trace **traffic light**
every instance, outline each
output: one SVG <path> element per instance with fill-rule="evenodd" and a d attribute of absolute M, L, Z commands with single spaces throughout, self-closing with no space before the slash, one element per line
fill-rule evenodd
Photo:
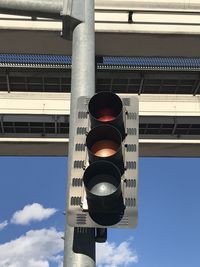
<path fill-rule="evenodd" d="M 72 159 L 72 165 L 70 177 L 70 186 L 68 189 L 68 223 L 73 226 L 78 227 L 94 227 L 98 228 L 105 227 L 117 227 L 126 228 L 135 227 L 137 223 L 137 196 L 138 174 L 138 98 L 135 96 L 121 97 L 111 92 L 101 92 L 96 94 L 90 99 L 86 97 L 80 97 L 77 104 L 76 129 L 76 133 L 74 139 L 74 149 Z"/>

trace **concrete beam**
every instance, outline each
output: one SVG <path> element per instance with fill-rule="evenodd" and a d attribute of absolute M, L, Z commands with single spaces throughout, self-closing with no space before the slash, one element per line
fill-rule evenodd
<path fill-rule="evenodd" d="M 189 123 L 195 123 L 199 119 L 200 109 L 200 96 L 178 95 L 140 95 L 140 108 L 139 113 L 143 122 L 148 123 L 148 119 L 150 123 L 161 123 L 164 117 L 166 122 L 176 117 L 180 124 Z M 2 92 L 0 95 L 0 115 L 8 116 L 12 115 L 19 116 L 19 121 L 22 116 L 26 116 L 40 115 L 41 118 L 47 115 L 69 115 L 70 94 L 64 93 L 10 93 Z M 50 138 L 31 138 L 22 138 L 0 137 L 0 156 L 67 156 L 68 138 L 58 138 L 54 137 Z M 166 136 L 160 136 L 150 137 L 146 136 L 146 139 L 140 139 L 140 156 L 157 157 L 200 157 L 200 141 L 198 136 L 193 137 L 189 136 L 188 139 Z"/>
<path fill-rule="evenodd" d="M 67 156 L 68 150 L 68 139 L 66 138 L 56 138 L 4 138 L 0 138 L 0 156 Z"/>
<path fill-rule="evenodd" d="M 199 57 L 200 38 L 196 35 L 165 34 L 139 33 L 131 33 L 130 31 L 126 33 L 121 31 L 112 33 L 104 32 L 96 32 L 96 55 L 103 56 L 158 56 L 165 57 L 169 56 L 174 57 Z M 44 54 L 50 54 L 71 55 L 71 41 L 63 40 L 60 36 L 60 32 L 54 31 L 37 31 L 15 30 L 0 30 L 0 53 L 11 53 Z"/>
<path fill-rule="evenodd" d="M 35 138 L 0 138 L 0 156 L 67 156 L 68 146 L 68 138 L 57 139 L 59 138 L 41 138 L 43 139 Z M 166 140 L 158 139 L 160 140 L 146 139 L 139 139 L 139 153 L 140 157 L 200 157 L 200 140 L 179 140 L 181 141 L 164 139 Z"/>
<path fill-rule="evenodd" d="M 50 115 L 69 115 L 70 109 L 70 93 L 42 93 L 17 92 L 13 92 L 9 93 L 5 92 L 0 92 L 0 114 L 15 114 Z M 140 116 L 173 116 L 198 117 L 200 113 L 200 96 L 184 95 L 174 95 L 166 94 L 168 95 L 150 94 L 144 94 L 139 96 L 139 101 L 140 105 L 139 112 Z M 119 94 L 119 96 L 124 96 L 127 94 Z"/>
<path fill-rule="evenodd" d="M 141 157 L 200 157 L 200 140 L 180 140 L 156 139 L 141 139 L 139 143 L 139 148 L 140 152 L 139 153 Z"/>
<path fill-rule="evenodd" d="M 103 1 L 99 1 L 99 10 L 96 10 L 95 16 L 96 46 L 96 55 L 115 56 L 150 56 L 195 57 L 199 57 L 199 53 L 200 41 L 199 37 L 200 31 L 200 21 L 198 12 L 200 12 L 200 4 L 196 2 L 196 12 L 190 13 L 181 11 L 169 13 L 170 12 L 161 12 L 138 10 L 133 9 L 134 13 L 129 14 L 129 8 L 132 4 L 139 5 L 139 1 L 111 1 L 107 4 Z M 71 42 L 63 39 L 60 36 L 62 25 L 61 21 L 40 19 L 34 20 L 30 17 L 23 17 L 7 15 L 0 15 L 0 53 L 17 53 L 50 54 L 56 54 L 71 55 Z M 117 2 L 121 9 L 112 10 L 108 9 Z M 124 10 L 120 3 L 127 2 Z M 104 4 L 106 11 L 102 10 Z M 187 10 L 185 5 L 185 11 Z"/>

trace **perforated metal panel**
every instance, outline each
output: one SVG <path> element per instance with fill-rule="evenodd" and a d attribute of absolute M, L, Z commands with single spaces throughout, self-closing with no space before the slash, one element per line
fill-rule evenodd
<path fill-rule="evenodd" d="M 77 104 L 76 125 L 76 133 L 74 143 L 74 149 L 72 159 L 71 175 L 67 178 L 70 179 L 69 183 L 70 185 L 68 189 L 68 223 L 73 226 L 78 227 L 105 227 L 94 222 L 89 215 L 84 185 L 82 179 L 84 172 L 88 165 L 88 158 L 87 149 L 85 145 L 86 139 L 86 135 L 90 130 L 90 122 L 87 107 L 89 99 L 85 97 L 80 97 Z M 138 149 L 139 115 L 138 98 L 135 96 L 133 97 L 122 98 L 124 114 L 125 130 L 127 134 L 122 146 L 125 171 L 121 179 L 121 185 L 125 209 L 124 214 L 119 223 L 118 223 L 110 227 L 127 228 L 132 228 L 137 225 L 138 207 L 137 199 L 138 183 Z"/>

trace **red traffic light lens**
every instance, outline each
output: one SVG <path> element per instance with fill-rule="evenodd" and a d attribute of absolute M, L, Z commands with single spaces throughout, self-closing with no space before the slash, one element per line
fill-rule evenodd
<path fill-rule="evenodd" d="M 103 109 L 99 110 L 99 114 L 97 115 L 97 119 L 102 122 L 107 122 L 112 121 L 116 118 L 114 110 L 110 108 L 101 108 Z"/>
<path fill-rule="evenodd" d="M 102 157 L 108 157 L 114 155 L 118 150 L 119 146 L 120 145 L 115 142 L 111 140 L 102 140 L 98 141 L 91 147 L 91 151 L 95 156 Z"/>
<path fill-rule="evenodd" d="M 108 122 L 117 123 L 122 120 L 121 115 L 122 117 L 123 105 L 121 99 L 115 94 L 111 92 L 100 92 L 95 95 L 90 99 L 88 107 L 91 121 L 92 125 L 92 127 L 98 126 L 98 122 Z"/>

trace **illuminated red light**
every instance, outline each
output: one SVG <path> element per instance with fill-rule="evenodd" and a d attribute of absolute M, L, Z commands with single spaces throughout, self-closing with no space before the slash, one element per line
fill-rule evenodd
<path fill-rule="evenodd" d="M 116 142 L 109 140 L 101 140 L 97 142 L 91 147 L 91 151 L 95 156 L 102 157 L 108 157 L 114 155 L 117 151 L 119 146 Z"/>
<path fill-rule="evenodd" d="M 99 112 L 98 120 L 103 122 L 107 122 L 112 121 L 117 117 L 114 116 L 114 112 L 113 109 L 109 108 L 105 107 L 107 108 L 102 108 Z"/>

